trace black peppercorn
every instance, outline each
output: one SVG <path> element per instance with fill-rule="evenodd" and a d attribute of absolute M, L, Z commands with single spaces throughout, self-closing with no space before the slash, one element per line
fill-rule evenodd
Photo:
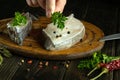
<path fill-rule="evenodd" d="M 67 34 L 70 34 L 70 31 L 68 31 Z"/>
<path fill-rule="evenodd" d="M 55 34 L 56 32 L 57 31 L 52 32 Z"/>
<path fill-rule="evenodd" d="M 59 37 L 62 37 L 62 35 L 59 35 Z"/>
<path fill-rule="evenodd" d="M 56 35 L 56 39 L 57 38 L 60 36 Z"/>

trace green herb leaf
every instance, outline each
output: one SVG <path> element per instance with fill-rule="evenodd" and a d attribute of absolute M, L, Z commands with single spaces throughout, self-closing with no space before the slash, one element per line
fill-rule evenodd
<path fill-rule="evenodd" d="M 58 28 L 63 29 L 65 26 L 64 22 L 68 19 L 64 16 L 63 15 L 62 13 L 58 12 L 54 12 L 52 15 L 51 19 L 54 25 L 57 25 Z"/>
<path fill-rule="evenodd" d="M 102 54 L 101 54 L 97 52 L 95 52 L 92 57 L 93 58 L 83 60 L 79 62 L 81 63 L 78 64 L 78 68 L 85 69 L 83 68 L 91 69 L 95 67 L 96 67 L 97 64 L 101 62 L 102 62 L 103 58 Z"/>
<path fill-rule="evenodd" d="M 12 23 L 13 26 L 18 26 L 25 25 L 27 21 L 27 20 L 26 16 L 23 15 L 19 12 L 15 12 L 15 16 Z"/>
<path fill-rule="evenodd" d="M 83 60 L 79 62 L 81 63 L 78 64 L 78 68 L 80 69 L 84 69 L 85 68 L 90 69 L 95 68 L 98 64 L 102 62 L 103 63 L 107 63 L 114 60 L 120 59 L 120 56 L 115 57 L 113 56 L 109 56 L 104 53 L 100 52 L 94 52 L 92 58 Z"/>
<path fill-rule="evenodd" d="M 3 51 L 3 55 L 6 57 L 11 57 L 12 55 L 9 50 L 8 50 L 4 48 Z"/>

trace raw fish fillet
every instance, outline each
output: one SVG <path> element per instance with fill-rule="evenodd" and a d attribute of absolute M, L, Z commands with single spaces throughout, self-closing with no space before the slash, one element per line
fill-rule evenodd
<path fill-rule="evenodd" d="M 32 27 L 32 20 L 29 14 L 30 13 L 25 13 L 27 14 L 23 14 L 27 17 L 27 23 L 25 25 L 21 26 L 12 26 L 11 23 L 13 21 L 10 21 L 7 25 L 7 29 L 10 39 L 19 45 L 22 45 L 23 43 L 23 41 L 30 31 Z"/>
<path fill-rule="evenodd" d="M 65 22 L 65 26 L 63 30 L 62 30 L 58 28 L 57 29 L 57 25 L 55 25 L 52 23 L 48 24 L 46 28 L 44 30 L 43 28 L 43 32 L 44 34 L 46 39 L 45 44 L 46 45 L 44 45 L 47 50 L 60 50 L 67 49 L 71 47 L 77 43 L 84 37 L 85 33 L 85 28 L 81 21 L 75 18 L 73 14 L 71 14 L 71 15 L 66 18 L 68 18 Z"/>

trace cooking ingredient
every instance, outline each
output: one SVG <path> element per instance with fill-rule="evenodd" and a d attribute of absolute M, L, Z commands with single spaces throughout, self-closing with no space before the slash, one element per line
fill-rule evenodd
<path fill-rule="evenodd" d="M 63 29 L 65 26 L 64 22 L 67 20 L 67 16 L 66 18 L 62 13 L 58 12 L 54 12 L 51 17 L 51 19 L 54 25 L 57 25 L 58 28 Z"/>
<path fill-rule="evenodd" d="M 106 63 L 111 62 L 111 61 L 120 59 L 120 57 L 118 56 L 109 56 L 104 53 L 103 53 L 99 51 L 98 52 L 94 52 L 91 59 L 91 56 L 89 59 L 81 60 L 79 64 L 78 63 L 78 68 L 81 69 L 91 69 L 96 68 L 94 69 L 100 68 L 95 66 L 98 66 L 99 63 Z"/>
<path fill-rule="evenodd" d="M 47 60 L 45 63 L 45 66 L 48 66 L 49 64 L 49 62 Z"/>
<path fill-rule="evenodd" d="M 119 56 L 115 57 L 111 56 L 107 56 L 106 54 L 102 54 L 103 56 L 103 60 L 95 65 L 95 66 L 92 71 L 91 71 L 87 74 L 88 76 L 93 72 L 103 66 L 104 66 L 105 63 L 108 63 L 115 60 L 119 60 L 120 58 Z"/>
<path fill-rule="evenodd" d="M 120 59 L 118 60 L 114 60 L 108 63 L 103 63 L 99 64 L 99 67 L 102 68 L 102 72 L 97 76 L 89 80 L 95 80 L 105 73 L 109 73 L 107 72 L 120 69 Z"/>
<path fill-rule="evenodd" d="M 46 39 L 44 47 L 48 50 L 60 50 L 67 49 L 79 42 L 82 38 L 83 40 L 83 38 L 85 34 L 85 28 L 81 21 L 76 18 L 75 18 L 73 14 L 72 14 L 66 18 L 68 19 L 66 21 L 64 18 L 63 21 L 59 21 L 57 20 L 54 22 L 53 22 L 47 25 L 48 26 L 44 29 L 43 30 L 44 35 Z M 60 23 L 60 25 L 63 24 L 63 22 L 64 20 L 64 29 L 63 27 L 58 28 L 60 27 L 56 27 L 58 26 L 56 25 L 54 25 L 55 23 L 56 22 L 56 24 L 58 23 L 59 26 Z M 55 18 L 57 18 L 56 15 Z M 61 17 L 60 20 L 62 20 Z"/>
<path fill-rule="evenodd" d="M 0 66 L 2 64 L 4 59 L 3 56 L 8 58 L 12 56 L 12 53 L 11 55 L 10 51 L 5 48 L 0 46 Z"/>
<path fill-rule="evenodd" d="M 13 19 L 12 26 L 18 26 L 25 25 L 27 23 L 27 19 L 25 15 L 24 17 L 20 12 L 15 12 L 15 17 Z"/>
<path fill-rule="evenodd" d="M 32 64 L 34 62 L 32 60 L 28 60 L 27 62 L 28 64 Z"/>
<path fill-rule="evenodd" d="M 94 72 L 96 70 L 100 68 L 106 64 L 104 63 L 98 63 L 95 68 L 94 68 L 86 75 L 88 76 Z"/>
<path fill-rule="evenodd" d="M 78 68 L 81 69 L 93 69 L 87 74 L 88 76 L 96 70 L 102 68 L 103 68 L 103 72 L 99 74 L 99 75 L 94 78 L 90 79 L 93 80 L 95 80 L 103 74 L 108 72 L 114 70 L 120 69 L 120 57 L 118 56 L 107 56 L 106 54 L 99 51 L 100 52 L 97 52 L 93 53 L 93 54 L 92 58 L 83 60 L 79 62 L 81 63 L 78 64 Z"/>
<path fill-rule="evenodd" d="M 102 62 L 102 61 L 104 58 L 104 56 L 102 56 L 106 54 L 101 54 L 100 52 L 95 52 L 94 54 L 93 52 L 92 58 L 89 59 L 81 60 L 79 64 L 78 63 L 78 68 L 81 69 L 86 69 L 84 68 L 90 69 L 94 68 L 98 63 Z"/>
<path fill-rule="evenodd" d="M 25 61 L 26 60 L 22 59 L 21 62 L 24 63 Z"/>
<path fill-rule="evenodd" d="M 1 55 L 2 55 L 6 57 L 11 57 L 12 55 L 9 50 L 8 50 L 4 47 L 0 47 L 0 51 Z"/>
<path fill-rule="evenodd" d="M 10 39 L 19 45 L 22 45 L 23 41 L 24 40 L 27 35 L 28 37 L 28 33 L 31 31 L 32 27 L 32 20 L 29 14 L 30 13 L 27 13 L 23 14 L 23 15 L 18 12 L 15 12 L 15 17 L 14 17 L 12 21 L 11 19 L 11 21 L 7 23 L 7 29 Z"/>

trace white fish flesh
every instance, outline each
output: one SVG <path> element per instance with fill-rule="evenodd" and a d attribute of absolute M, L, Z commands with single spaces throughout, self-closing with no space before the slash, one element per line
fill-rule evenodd
<path fill-rule="evenodd" d="M 27 14 L 23 14 L 27 17 L 27 23 L 25 25 L 21 26 L 13 26 L 11 25 L 12 21 L 10 21 L 7 25 L 7 29 L 10 39 L 15 42 L 19 45 L 22 45 L 23 41 L 30 31 L 32 27 L 32 20 L 29 14 L 30 13 L 25 13 Z"/>
<path fill-rule="evenodd" d="M 85 28 L 81 21 L 75 18 L 73 14 L 71 14 L 71 15 L 66 18 L 68 18 L 65 22 L 65 26 L 63 30 L 62 30 L 58 28 L 57 27 L 57 26 L 52 23 L 48 24 L 46 28 L 42 30 L 44 31 L 43 32 L 46 37 L 45 45 L 44 45 L 47 50 L 60 50 L 67 49 L 71 47 L 77 43 L 84 37 L 85 33 Z"/>

